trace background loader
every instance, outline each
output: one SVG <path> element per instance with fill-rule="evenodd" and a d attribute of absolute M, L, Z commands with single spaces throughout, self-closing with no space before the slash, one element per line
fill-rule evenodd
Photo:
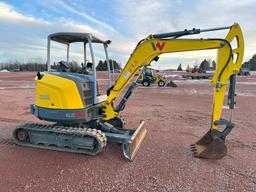
<path fill-rule="evenodd" d="M 156 73 L 154 69 L 146 67 L 144 67 L 141 72 L 138 79 L 137 78 L 137 83 L 139 83 L 146 87 L 150 86 L 150 84 L 158 84 L 159 87 L 166 87 L 164 86 L 171 87 L 177 87 L 177 86 L 174 82 L 170 80 L 168 83 L 168 81 L 165 77 L 161 75 Z"/>

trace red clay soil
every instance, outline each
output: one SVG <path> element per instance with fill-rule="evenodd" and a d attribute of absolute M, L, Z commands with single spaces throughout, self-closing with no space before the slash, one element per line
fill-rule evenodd
<path fill-rule="evenodd" d="M 20 147 L 12 144 L 10 140 L 14 127 L 24 122 L 40 122 L 36 118 L 30 115 L 28 105 L 34 101 L 34 73 L 0 73 L 0 191 L 61 191 L 65 192 L 72 191 L 190 191 L 256 191 L 256 124 L 255 120 L 256 82 L 256 76 L 244 77 L 239 77 L 237 85 L 237 105 L 233 115 L 236 126 L 228 137 L 226 143 L 229 149 L 228 155 L 220 160 L 206 160 L 193 158 L 190 151 L 190 144 L 198 140 L 210 127 L 212 96 L 212 87 L 207 80 L 194 80 L 177 81 L 178 88 L 160 88 L 153 86 L 148 88 L 138 87 L 134 94 L 129 100 L 123 113 L 126 123 L 126 127 L 136 128 L 142 119 L 146 120 L 146 125 L 148 129 L 148 134 L 138 154 L 133 162 L 129 162 L 123 158 L 120 145 L 110 143 L 102 153 L 94 157 L 69 153 Z M 224 109 L 223 116 L 228 117 L 228 111 Z"/>

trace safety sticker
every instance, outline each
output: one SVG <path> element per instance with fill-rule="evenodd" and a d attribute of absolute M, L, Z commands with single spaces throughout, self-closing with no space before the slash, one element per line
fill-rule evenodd
<path fill-rule="evenodd" d="M 128 79 L 131 73 L 129 72 L 130 71 L 126 72 L 125 77 L 124 75 L 125 79 Z"/>

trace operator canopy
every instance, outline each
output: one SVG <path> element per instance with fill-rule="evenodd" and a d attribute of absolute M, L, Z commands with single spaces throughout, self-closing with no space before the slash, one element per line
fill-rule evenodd
<path fill-rule="evenodd" d="M 51 34 L 47 37 L 54 41 L 65 44 L 67 44 L 75 42 L 83 42 L 88 43 L 88 39 L 91 38 L 93 43 L 108 43 L 108 41 L 104 41 L 96 37 L 89 33 L 80 33 L 72 32 L 74 33 L 66 32 L 59 32 L 61 33 L 57 33 Z"/>

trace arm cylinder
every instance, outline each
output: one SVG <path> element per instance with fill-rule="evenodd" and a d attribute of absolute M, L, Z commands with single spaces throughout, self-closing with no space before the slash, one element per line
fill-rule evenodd
<path fill-rule="evenodd" d="M 208 32 L 212 31 L 223 30 L 230 29 L 231 27 L 232 26 L 228 26 L 226 27 L 211 28 L 207 29 L 197 29 L 193 28 L 192 30 L 188 30 L 186 29 L 183 31 L 172 32 L 168 33 L 156 34 L 152 35 L 154 39 L 155 38 L 159 38 L 159 39 L 163 38 L 178 37 L 186 35 L 190 35 L 197 34 L 204 32 Z"/>
<path fill-rule="evenodd" d="M 191 29 L 193 30 L 188 30 L 173 32 L 168 33 L 156 34 L 153 35 L 154 38 L 166 38 L 180 36 L 187 35 L 198 34 L 200 33 L 200 29 Z"/>

